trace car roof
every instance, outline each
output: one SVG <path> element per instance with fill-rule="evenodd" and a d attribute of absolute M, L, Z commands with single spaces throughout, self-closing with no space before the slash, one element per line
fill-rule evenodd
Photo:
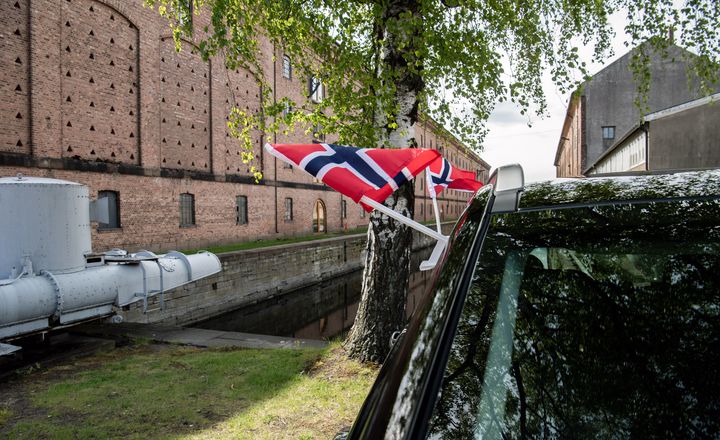
<path fill-rule="evenodd" d="M 636 200 L 675 199 L 706 197 L 720 197 L 720 169 L 709 169 L 700 171 L 680 172 L 650 173 L 567 179 L 558 179 L 528 184 L 520 195 L 519 210 L 530 210 L 547 207 L 556 207 L 564 205 L 576 205 L 599 204 Z"/>

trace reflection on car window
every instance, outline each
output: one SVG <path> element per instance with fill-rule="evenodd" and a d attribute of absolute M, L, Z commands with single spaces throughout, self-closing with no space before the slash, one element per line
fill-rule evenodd
<path fill-rule="evenodd" d="M 718 438 L 720 429 L 720 202 L 713 200 L 614 205 L 507 214 L 495 217 L 487 236 L 451 349 L 440 396 L 433 412 L 429 434 L 430 438 L 658 438 L 701 437 Z"/>

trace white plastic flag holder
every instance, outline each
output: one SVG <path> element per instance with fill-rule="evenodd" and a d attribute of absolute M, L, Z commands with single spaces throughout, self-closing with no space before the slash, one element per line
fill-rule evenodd
<path fill-rule="evenodd" d="M 428 260 L 421 262 L 419 270 L 424 271 L 432 269 L 436 266 L 448 242 L 449 237 L 441 234 L 440 229 L 439 217 L 436 214 L 438 230 L 437 232 L 411 219 L 376 201 L 364 195 L 359 201 L 374 208 L 392 218 L 438 241 L 437 242 Z"/>
<path fill-rule="evenodd" d="M 429 167 L 425 169 L 426 173 L 426 185 L 428 192 L 430 195 L 433 203 L 433 207 L 436 224 L 436 228 L 439 233 L 441 232 L 441 224 L 439 211 L 436 197 L 436 193 L 434 188 L 434 184 L 432 182 L 432 175 L 430 171 Z"/>

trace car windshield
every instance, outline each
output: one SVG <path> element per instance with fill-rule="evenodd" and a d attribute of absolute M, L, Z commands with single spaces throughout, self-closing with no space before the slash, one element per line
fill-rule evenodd
<path fill-rule="evenodd" d="M 501 214 L 492 219 L 450 350 L 439 399 L 434 407 L 429 430 L 429 438 L 657 438 L 702 437 L 717 438 L 720 427 L 720 204 L 717 200 L 686 200 L 582 207 Z"/>

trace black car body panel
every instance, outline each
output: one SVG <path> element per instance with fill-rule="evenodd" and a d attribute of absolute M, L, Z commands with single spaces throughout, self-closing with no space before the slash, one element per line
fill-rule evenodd
<path fill-rule="evenodd" d="M 397 372 L 411 370 L 422 374 L 412 378 L 414 383 L 412 387 L 403 387 L 403 389 L 415 391 L 400 399 L 422 405 L 422 399 L 418 399 L 425 387 L 430 373 L 418 368 L 413 369 L 411 364 L 418 362 L 417 358 L 413 359 L 413 350 L 417 342 L 433 347 L 441 341 L 444 328 L 440 317 L 450 309 L 465 270 L 470 263 L 465 256 L 471 251 L 484 216 L 491 205 L 491 194 L 488 188 L 478 192 L 474 201 L 463 214 L 453 230 L 447 251 L 436 269 L 431 286 L 444 286 L 434 296 L 426 295 L 416 309 L 405 334 L 399 341 L 388 356 L 357 418 L 348 438 L 382 438 L 392 415 L 402 418 L 393 408 L 396 404 L 395 399 L 404 377 Z M 413 419 L 396 425 L 406 430 L 413 426 L 417 408 L 404 408 Z M 422 352 L 422 363 L 426 363 L 438 353 L 429 349 Z M 437 320 L 439 325 L 420 326 L 427 321 Z"/>
<path fill-rule="evenodd" d="M 720 218 L 712 218 L 708 228 L 703 219 L 720 212 L 720 170 L 687 173 L 563 180 L 527 185 L 516 213 L 491 215 L 492 193 L 488 188 L 479 192 L 454 228 L 449 247 L 435 274 L 435 281 L 410 322 L 406 333 L 398 342 L 386 361 L 348 437 L 354 438 L 439 438 L 451 435 L 442 430 L 429 433 L 430 425 L 441 420 L 460 423 L 456 411 L 450 419 L 440 417 L 436 407 L 441 388 L 453 374 L 445 368 L 458 368 L 457 340 L 458 323 L 470 289 L 477 297 L 477 281 L 491 273 L 475 267 L 480 253 L 491 267 L 493 257 L 518 261 L 518 267 L 527 266 L 520 272 L 533 278 L 514 287 L 521 294 L 520 303 L 525 308 L 533 299 L 531 289 L 540 290 L 542 296 L 550 286 L 568 285 L 589 277 L 593 283 L 610 281 L 623 286 L 614 275 L 606 276 L 583 269 L 583 257 L 595 267 L 613 261 L 616 267 L 633 266 L 632 254 L 645 252 L 650 246 L 652 255 L 670 251 L 672 255 L 655 265 L 681 264 L 687 253 L 674 249 L 686 243 L 701 249 L 693 264 L 701 271 L 714 264 L 715 226 L 720 232 Z M 548 438 L 581 436 L 580 426 L 597 436 L 597 424 L 562 424 L 563 432 L 528 425 L 542 419 L 528 413 L 528 398 L 516 399 L 521 382 L 515 380 L 514 388 L 501 392 L 508 395 L 509 415 L 514 411 L 521 414 L 490 433 L 524 437 L 536 428 Z M 716 424 L 702 422 L 715 410 L 720 421 L 719 397 L 706 402 L 709 408 L 703 411 L 692 404 L 694 417 L 701 421 L 692 426 L 692 416 L 683 416 L 675 425 L 648 432 L 649 436 L 689 433 L 693 437 L 714 437 Z M 627 272 L 635 278 L 636 292 L 652 285 L 651 275 L 662 270 L 644 265 L 646 273 L 633 267 Z M 607 432 L 621 437 L 631 432 L 634 425 L 619 429 L 617 414 L 609 419 Z M 506 366 L 508 378 L 519 377 L 523 364 L 515 359 Z M 532 251 L 547 261 L 554 257 L 553 267 L 533 268 Z M 709 243 L 704 247 L 697 235 L 700 222 L 706 227 Z M 718 321 L 712 311 L 705 311 L 701 322 L 711 326 Z M 491 221 L 495 232 L 489 245 L 482 247 Z M 695 299 L 705 308 L 712 310 L 714 298 L 705 302 Z M 635 221 L 649 225 L 635 231 L 632 226 Z M 561 285 L 547 277 L 561 273 Z M 526 310 L 515 311 L 519 320 L 526 319 Z M 606 252 L 619 252 L 620 257 L 605 257 Z M 456 430 L 452 436 L 470 435 L 466 431 Z M 493 250 L 505 242 L 510 250 Z M 524 231 L 522 236 L 510 237 L 512 231 Z M 594 354 L 602 357 L 604 352 L 594 346 Z M 683 210 L 687 210 L 691 219 L 685 223 Z M 453 346 L 452 365 L 448 366 L 448 357 Z M 624 405 L 615 395 L 612 405 Z M 608 361 L 608 366 L 621 369 L 621 365 Z M 660 245 L 653 247 L 654 232 Z M 703 352 L 704 360 L 716 358 Z M 716 333 L 709 333 L 707 341 L 712 341 Z M 672 411 L 658 405 L 656 411 Z M 665 368 L 675 368 L 670 364 L 659 362 Z M 465 354 L 467 359 L 476 356 L 474 352 Z M 557 382 L 558 389 L 564 389 L 564 383 Z M 522 321 L 519 325 L 537 328 Z M 516 348 L 514 355 L 525 352 Z M 567 236 L 562 235 L 566 222 Z M 497 273 L 503 275 L 502 264 Z M 639 347 L 632 350 L 644 353 Z M 664 222 L 663 216 L 673 220 Z"/>

